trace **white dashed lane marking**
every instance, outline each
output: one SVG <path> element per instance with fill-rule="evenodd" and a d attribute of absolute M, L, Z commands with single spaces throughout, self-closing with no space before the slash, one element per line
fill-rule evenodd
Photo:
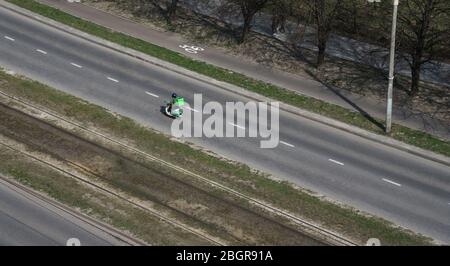
<path fill-rule="evenodd" d="M 15 41 L 16 40 L 8 36 L 4 36 L 4 38 L 11 41 Z"/>
<path fill-rule="evenodd" d="M 388 179 L 383 178 L 382 180 L 386 182 L 396 186 L 401 187 L 401 184 L 395 182 Z"/>
<path fill-rule="evenodd" d="M 42 54 L 46 55 L 47 53 L 48 52 L 38 49 L 36 49 L 36 51 Z"/>
<path fill-rule="evenodd" d="M 153 97 L 159 98 L 159 96 L 155 94 L 148 92 L 144 92 L 147 94 Z"/>
<path fill-rule="evenodd" d="M 329 159 L 329 161 L 339 165 L 344 166 L 344 163 L 331 159 Z"/>
<path fill-rule="evenodd" d="M 289 143 L 282 141 L 280 141 L 280 143 L 290 147 L 295 147 L 295 146 Z"/>
<path fill-rule="evenodd" d="M 229 124 L 238 128 L 245 130 L 245 127 L 240 126 L 230 122 L 227 124 Z"/>
<path fill-rule="evenodd" d="M 119 81 L 110 77 L 107 77 L 107 79 L 112 81 L 118 83 Z"/>
<path fill-rule="evenodd" d="M 73 66 L 74 66 L 78 68 L 82 68 L 83 67 L 79 65 L 74 63 L 69 63 Z"/>
<path fill-rule="evenodd" d="M 199 112 L 199 111 L 189 107 L 186 107 L 186 109 L 187 109 L 194 112 Z"/>

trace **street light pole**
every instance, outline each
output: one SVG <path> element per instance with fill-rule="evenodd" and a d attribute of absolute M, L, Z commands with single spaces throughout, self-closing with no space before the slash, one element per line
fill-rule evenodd
<path fill-rule="evenodd" d="M 386 133 L 390 133 L 392 125 L 392 104 L 393 92 L 394 74 L 394 70 L 395 66 L 394 62 L 395 58 L 396 31 L 397 17 L 398 10 L 399 0 L 393 0 L 393 20 L 392 24 L 391 43 L 390 53 L 389 72 L 389 81 L 387 95 L 387 99 L 386 122 L 386 127 L 385 129 Z"/>

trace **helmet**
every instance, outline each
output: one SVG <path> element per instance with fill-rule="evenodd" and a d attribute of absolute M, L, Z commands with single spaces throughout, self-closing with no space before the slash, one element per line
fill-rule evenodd
<path fill-rule="evenodd" d="M 172 93 L 172 98 L 176 98 L 177 96 L 177 94 L 176 93 Z"/>

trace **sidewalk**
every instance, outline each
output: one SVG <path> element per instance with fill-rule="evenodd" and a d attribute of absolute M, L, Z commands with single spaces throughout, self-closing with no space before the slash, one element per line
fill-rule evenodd
<path fill-rule="evenodd" d="M 191 53 L 180 47 L 184 45 L 192 45 L 181 36 L 171 32 L 162 32 L 128 20 L 79 3 L 73 3 L 63 0 L 37 0 L 40 2 L 55 7 L 73 15 L 80 17 L 106 27 L 186 55 L 191 58 L 237 72 L 256 79 L 271 83 L 284 88 L 296 91 L 302 94 L 332 103 L 354 111 L 361 109 L 373 116 L 382 119 L 384 118 L 385 104 L 372 99 L 334 88 L 329 88 L 309 77 L 296 75 L 264 67 L 255 63 L 243 61 L 242 58 L 230 55 L 219 49 L 207 47 L 201 47 L 205 49 L 196 53 Z M 432 134 L 446 139 L 450 139 L 450 128 L 440 122 L 431 118 L 420 115 L 414 114 L 406 110 L 394 105 L 393 118 L 395 122 L 413 128 L 426 131 Z"/>

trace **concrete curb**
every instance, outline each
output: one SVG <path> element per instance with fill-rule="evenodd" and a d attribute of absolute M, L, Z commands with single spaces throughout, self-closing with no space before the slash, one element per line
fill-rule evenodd
<path fill-rule="evenodd" d="M 211 78 L 197 73 L 137 51 L 111 42 L 89 34 L 37 14 L 7 2 L 0 0 L 0 6 L 9 10 L 25 16 L 67 33 L 81 38 L 85 40 L 143 61 L 199 81 L 204 82 L 228 91 L 251 99 L 257 101 L 271 102 L 274 100 L 269 98 L 234 85 Z M 387 146 L 416 155 L 435 162 L 450 166 L 450 158 L 436 153 L 401 142 L 385 136 L 379 135 L 345 123 L 314 113 L 280 102 L 280 109 L 285 111 L 332 127 Z"/>

